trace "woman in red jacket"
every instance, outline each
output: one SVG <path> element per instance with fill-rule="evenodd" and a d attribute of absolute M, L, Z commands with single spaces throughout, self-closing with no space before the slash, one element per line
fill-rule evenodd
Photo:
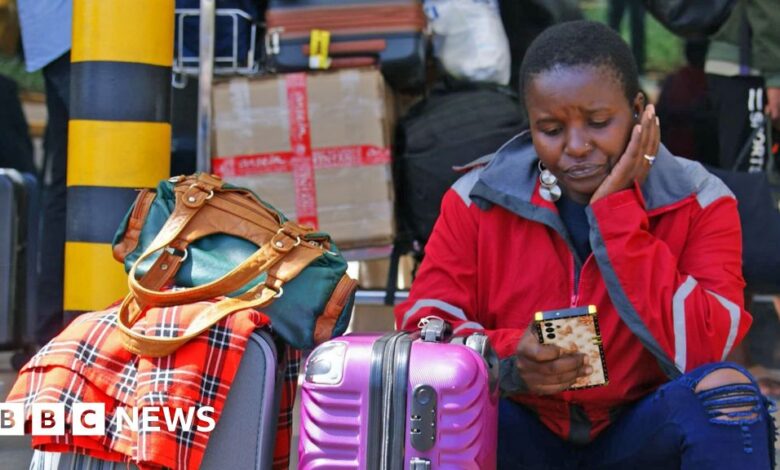
<path fill-rule="evenodd" d="M 625 42 L 608 28 L 598 23 L 579 21 L 554 26 L 540 35 L 527 51 L 521 70 L 522 90 L 531 128 L 499 149 L 486 166 L 472 169 L 448 190 L 409 300 L 396 309 L 397 327 L 412 330 L 424 317 L 437 316 L 452 322 L 456 332 L 485 331 L 501 358 L 503 398 L 500 405 L 499 460 L 500 469 L 619 468 L 774 469 L 773 432 L 768 401 L 761 395 L 753 379 L 738 365 L 721 362 L 746 333 L 752 320 L 743 307 L 740 228 L 735 199 L 726 187 L 696 162 L 674 157 L 659 143 L 659 125 L 652 105 L 647 105 L 639 89 L 635 63 Z M 583 355 L 540 344 L 529 326 L 535 311 L 596 305 L 610 383 L 595 388 L 567 390 L 577 379 L 593 372 Z"/>

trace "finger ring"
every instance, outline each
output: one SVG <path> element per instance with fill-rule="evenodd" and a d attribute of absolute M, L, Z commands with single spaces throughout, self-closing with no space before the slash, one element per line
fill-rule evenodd
<path fill-rule="evenodd" d="M 645 154 L 644 157 L 648 162 L 651 166 L 653 164 L 655 159 L 656 159 L 656 156 Z"/>

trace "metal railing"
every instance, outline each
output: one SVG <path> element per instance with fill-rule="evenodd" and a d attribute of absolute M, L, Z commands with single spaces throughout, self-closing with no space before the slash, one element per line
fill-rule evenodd
<path fill-rule="evenodd" d="M 203 40 L 208 39 L 213 46 L 215 35 L 216 17 L 229 18 L 232 31 L 232 43 L 229 53 L 222 55 L 214 55 L 212 60 L 213 68 L 212 73 L 218 75 L 254 75 L 260 73 L 260 63 L 257 58 L 258 28 L 262 26 L 245 11 L 238 9 L 223 9 L 213 7 L 214 2 L 208 1 L 212 6 L 202 4 L 201 8 L 205 7 L 210 11 L 204 10 L 201 14 L 201 9 L 185 8 L 175 10 L 176 27 L 176 52 L 173 63 L 173 86 L 180 88 L 185 87 L 188 76 L 196 76 L 200 74 L 202 61 L 200 56 L 186 54 L 185 41 L 185 29 L 193 26 L 191 22 L 186 22 L 188 18 L 199 18 L 201 49 Z M 249 42 L 245 58 L 240 56 L 240 41 L 246 39 L 239 37 L 239 26 L 243 21 L 249 28 Z M 210 30 L 204 33 L 204 21 L 210 24 Z"/>

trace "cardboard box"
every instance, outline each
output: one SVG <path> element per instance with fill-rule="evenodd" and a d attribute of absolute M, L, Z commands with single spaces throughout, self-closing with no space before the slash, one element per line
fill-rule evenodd
<path fill-rule="evenodd" d="M 375 289 L 384 290 L 386 287 L 389 273 L 390 263 L 390 258 L 380 258 L 376 259 L 364 260 L 359 261 L 357 278 L 360 288 L 365 289 Z M 415 267 L 415 262 L 413 257 L 409 255 L 404 255 L 400 257 L 398 269 L 398 276 L 396 285 L 399 290 L 410 289 L 412 281 L 412 273 Z"/>
<path fill-rule="evenodd" d="M 16 55 L 18 51 L 20 36 L 20 29 L 18 17 L 18 9 L 16 3 L 8 0 L 0 0 L 0 54 L 11 57 Z"/>
<path fill-rule="evenodd" d="M 313 74 L 299 73 L 273 76 L 257 79 L 236 78 L 214 86 L 214 111 L 215 155 L 212 169 L 231 183 L 251 189 L 290 218 L 329 233 L 341 248 L 382 245 L 392 241 L 394 231 L 393 202 L 390 157 L 393 105 L 391 96 L 379 71 L 371 67 Z"/>
<path fill-rule="evenodd" d="M 395 330 L 395 318 L 393 312 L 393 307 L 382 305 L 356 305 L 353 311 L 350 323 L 347 329 L 347 333 L 366 332 L 386 332 Z"/>

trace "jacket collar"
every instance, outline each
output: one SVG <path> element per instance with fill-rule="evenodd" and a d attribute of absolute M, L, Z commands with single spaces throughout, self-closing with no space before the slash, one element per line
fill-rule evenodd
<path fill-rule="evenodd" d="M 513 138 L 499 149 L 482 172 L 470 195 L 475 202 L 481 206 L 496 204 L 526 217 L 541 210 L 547 210 L 555 212 L 554 205 L 538 197 L 538 159 L 531 141 L 530 132 L 524 131 Z M 675 204 L 696 193 L 696 186 L 683 166 L 662 144 L 656 159 L 641 189 L 647 211 L 656 211 Z"/>

